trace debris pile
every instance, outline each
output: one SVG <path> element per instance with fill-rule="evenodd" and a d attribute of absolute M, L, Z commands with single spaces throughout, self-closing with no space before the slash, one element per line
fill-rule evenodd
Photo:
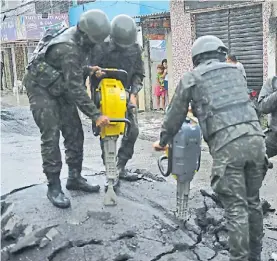
<path fill-rule="evenodd" d="M 143 180 L 136 182 L 124 182 L 120 192 L 121 204 L 115 208 L 107 208 L 103 209 L 101 195 L 92 198 L 99 203 L 93 204 L 93 210 L 88 210 L 87 206 L 91 205 L 91 195 L 82 194 L 79 198 L 78 194 L 74 194 L 73 204 L 77 199 L 77 204 L 72 209 L 71 214 L 63 210 L 53 209 L 52 205 L 42 196 L 46 188 L 41 185 L 30 187 L 5 196 L 1 203 L 1 241 L 2 245 L 1 254 L 1 261 L 33 260 L 66 261 L 81 261 L 112 260 L 117 261 L 134 260 L 165 261 L 172 260 L 205 261 L 209 260 L 216 261 L 228 261 L 228 239 L 224 211 L 220 202 L 215 195 L 210 194 L 203 190 L 197 196 L 202 198 L 196 208 L 191 209 L 190 219 L 184 224 L 176 220 L 173 213 L 159 203 L 155 201 L 155 194 L 151 199 L 148 195 L 150 182 Z M 165 182 L 156 182 L 155 186 L 159 190 L 164 188 Z M 266 211 L 273 211 L 267 201 L 264 205 Z M 35 196 L 33 202 L 27 201 L 29 195 Z M 24 200 L 25 207 L 21 205 L 23 196 L 28 196 Z M 163 192 L 169 195 L 167 191 Z"/>

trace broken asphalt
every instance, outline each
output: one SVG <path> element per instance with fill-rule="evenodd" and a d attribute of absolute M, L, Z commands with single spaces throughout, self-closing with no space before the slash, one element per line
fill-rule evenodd
<path fill-rule="evenodd" d="M 46 196 L 46 181 L 41 169 L 40 142 L 39 132 L 33 120 L 24 96 L 20 96 L 20 105 L 14 106 L 15 97 L 5 96 L 2 100 L 1 125 L 1 177 L 1 261 L 28 261 L 89 261 L 112 260 L 116 261 L 133 260 L 150 261 L 199 260 L 228 261 L 228 249 L 226 223 L 223 210 L 220 203 L 210 190 L 209 181 L 210 171 L 212 160 L 204 143 L 203 147 L 201 167 L 191 184 L 190 205 L 190 219 L 185 225 L 178 222 L 174 217 L 175 199 L 175 181 L 171 177 L 164 179 L 159 173 L 156 161 L 160 154 L 152 151 L 151 143 L 158 138 L 160 125 L 163 115 L 159 113 L 139 113 L 140 136 L 137 142 L 134 156 L 128 165 L 129 170 L 141 174 L 141 179 L 136 182 L 123 182 L 118 196 L 119 198 L 117 207 L 103 207 L 104 168 L 101 161 L 99 141 L 92 134 L 88 120 L 84 119 L 85 145 L 85 153 L 83 173 L 90 182 L 98 182 L 103 189 L 97 194 L 89 194 L 67 191 L 64 185 L 68 167 L 64 164 L 62 173 L 64 193 L 71 198 L 72 208 L 64 210 L 54 208 L 49 202 Z M 264 203 L 265 219 L 265 232 L 263 252 L 263 261 L 268 261 L 272 253 L 277 251 L 277 216 L 274 210 L 277 206 L 276 190 L 277 186 L 277 161 L 273 159 L 275 169 L 268 171 L 261 191 L 262 197 L 272 205 Z M 64 150 L 61 140 L 61 149 Z"/>

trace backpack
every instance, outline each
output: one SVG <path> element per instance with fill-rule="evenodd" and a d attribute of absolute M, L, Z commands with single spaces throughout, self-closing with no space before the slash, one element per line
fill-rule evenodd
<path fill-rule="evenodd" d="M 51 40 L 58 36 L 68 29 L 67 27 L 64 27 L 59 29 L 57 28 L 50 28 L 46 30 L 43 36 L 40 40 L 33 53 L 28 64 L 27 69 L 31 64 L 38 56 L 40 51 L 44 48 L 49 44 Z"/>

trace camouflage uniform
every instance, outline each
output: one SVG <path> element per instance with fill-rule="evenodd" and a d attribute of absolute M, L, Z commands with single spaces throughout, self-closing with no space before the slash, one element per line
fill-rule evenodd
<path fill-rule="evenodd" d="M 143 84 L 142 83 L 144 76 L 144 65 L 143 65 L 141 49 L 139 45 L 135 44 L 130 47 L 126 49 L 121 48 L 112 42 L 106 42 L 96 47 L 95 50 L 95 59 L 93 63 L 98 65 L 102 68 L 113 68 L 126 70 L 128 74 L 127 83 L 125 87 L 132 94 L 137 95 L 142 88 Z M 128 108 L 127 117 L 131 123 L 130 132 L 128 137 L 123 137 L 120 148 L 119 147 L 117 158 L 126 164 L 128 160 L 132 158 L 134 151 L 134 146 L 138 136 L 139 132 L 137 117 L 137 110 L 133 108 Z M 94 88 L 100 83 L 94 76 L 91 80 L 92 89 Z M 103 145 L 101 141 L 102 153 L 103 153 Z M 104 161 L 104 155 L 102 154 L 102 158 Z"/>
<path fill-rule="evenodd" d="M 164 147 L 176 134 L 184 121 L 188 111 L 189 104 L 192 100 L 192 107 L 194 115 L 198 118 L 204 138 L 208 144 L 213 161 L 211 180 L 211 186 L 218 195 L 224 206 L 228 223 L 230 255 L 230 261 L 260 261 L 263 232 L 263 223 L 262 210 L 259 195 L 259 191 L 267 169 L 265 154 L 264 136 L 254 109 L 251 105 L 247 93 L 247 85 L 245 79 L 236 66 L 214 60 L 208 60 L 199 65 L 191 72 L 186 73 L 181 79 L 165 116 L 160 137 L 160 146 Z"/>
<path fill-rule="evenodd" d="M 90 48 L 83 48 L 75 37 L 76 32 L 76 28 L 70 28 L 53 40 L 50 43 L 44 50 L 45 62 L 42 59 L 37 62 L 31 63 L 25 75 L 24 80 L 32 112 L 36 123 L 40 129 L 42 142 L 41 149 L 44 173 L 59 173 L 62 166 L 59 144 L 60 130 L 65 140 L 64 143 L 66 150 L 66 162 L 71 167 L 81 168 L 83 159 L 83 147 L 84 135 L 76 104 L 81 111 L 95 121 L 100 115 L 100 113 L 87 94 L 83 82 L 83 72 L 82 68 L 87 59 Z"/>
<path fill-rule="evenodd" d="M 268 79 L 263 86 L 260 93 L 258 101 L 259 105 L 259 109 L 262 113 L 269 114 L 270 118 L 269 123 L 269 130 L 266 134 L 266 151 L 269 158 L 274 156 L 277 155 L 277 76 Z"/>

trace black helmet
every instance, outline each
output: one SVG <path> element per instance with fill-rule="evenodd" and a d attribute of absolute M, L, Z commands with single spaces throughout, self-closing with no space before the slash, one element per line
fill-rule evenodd
<path fill-rule="evenodd" d="M 194 60 L 198 55 L 203 54 L 209 52 L 227 53 L 228 51 L 228 49 L 221 40 L 217 37 L 211 35 L 207 35 L 205 36 L 200 37 L 193 43 L 192 50 L 192 59 Z"/>
<path fill-rule="evenodd" d="M 127 15 L 119 15 L 115 17 L 114 17 L 111 23 L 111 38 L 118 46 L 123 47 L 123 48 L 128 47 L 135 43 L 137 39 L 137 29 L 135 21 L 129 16 Z"/>
<path fill-rule="evenodd" d="M 107 16 L 103 11 L 95 9 L 84 12 L 81 16 L 78 25 L 79 30 L 87 35 L 91 42 L 97 44 L 95 43 L 100 43 L 104 41 L 110 33 L 111 29 L 111 26 L 109 20 Z"/>

